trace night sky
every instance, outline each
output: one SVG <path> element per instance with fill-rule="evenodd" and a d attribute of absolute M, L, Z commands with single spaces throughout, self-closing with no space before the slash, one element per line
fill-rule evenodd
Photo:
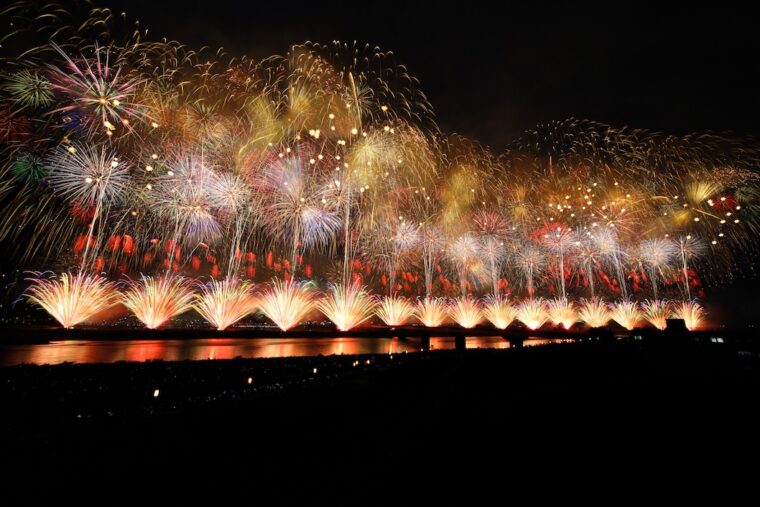
<path fill-rule="evenodd" d="M 435 3 L 412 5 L 401 2 L 338 2 L 327 8 L 319 2 L 247 2 L 227 0 L 166 2 L 140 0 L 95 2 L 141 20 L 155 38 L 165 36 L 195 47 L 206 45 L 256 57 L 285 53 L 292 44 L 308 41 L 327 42 L 335 40 L 367 42 L 393 52 L 419 80 L 435 108 L 442 130 L 471 136 L 500 151 L 513 137 L 537 124 L 573 116 L 624 126 L 678 133 L 710 130 L 759 135 L 760 103 L 754 76 L 759 46 L 755 20 L 746 8 L 722 3 L 705 8 L 692 2 L 673 6 L 628 2 L 550 5 L 531 2 L 498 6 L 467 1 L 452 9 Z"/>

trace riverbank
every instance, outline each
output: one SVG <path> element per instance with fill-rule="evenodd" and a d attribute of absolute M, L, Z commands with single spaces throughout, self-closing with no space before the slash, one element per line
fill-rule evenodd
<path fill-rule="evenodd" d="M 647 474 L 727 466 L 731 453 L 756 450 L 757 402 L 760 397 L 760 357 L 724 344 L 615 341 L 501 350 L 478 350 L 275 359 L 250 359 L 10 367 L 0 369 L 1 428 L 5 443 L 2 458 L 6 484 L 18 487 L 30 502 L 45 494 L 113 492 L 126 489 L 125 495 L 157 490 L 178 499 L 204 492 L 221 496 L 242 495 L 262 503 L 310 503 L 316 499 L 355 499 L 356 504 L 391 502 L 399 485 L 408 485 L 422 498 L 489 491 L 523 477 L 579 472 L 580 462 L 587 474 L 632 473 L 644 462 Z M 20 489 L 26 481 L 36 484 L 32 489 Z"/>

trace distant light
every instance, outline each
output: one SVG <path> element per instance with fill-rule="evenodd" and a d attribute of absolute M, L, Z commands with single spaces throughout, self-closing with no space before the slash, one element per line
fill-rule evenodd
<path fill-rule="evenodd" d="M 156 398 L 158 397 L 160 393 L 159 389 L 155 389 L 153 393 L 153 397 Z"/>
<path fill-rule="evenodd" d="M 248 385 L 250 385 L 254 382 L 253 381 L 252 377 L 248 377 L 247 382 Z"/>
<path fill-rule="evenodd" d="M 313 373 L 316 374 L 318 370 L 317 370 L 316 366 L 314 369 L 313 367 Z"/>

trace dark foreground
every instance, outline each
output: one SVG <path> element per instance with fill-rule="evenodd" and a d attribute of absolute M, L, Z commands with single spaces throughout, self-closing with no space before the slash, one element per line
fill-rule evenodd
<path fill-rule="evenodd" d="M 760 362 L 757 351 L 742 351 L 725 344 L 634 342 L 584 343 L 505 350 L 444 351 L 415 354 L 180 362 L 121 363 L 100 365 L 23 366 L 0 369 L 2 495 L 17 498 L 7 505 L 35 503 L 44 497 L 93 499 L 104 505 L 169 499 L 172 504 L 211 496 L 213 506 L 232 496 L 243 496 L 247 505 L 380 504 L 444 502 L 502 504 L 511 499 L 566 495 L 573 491 L 604 499 L 607 491 L 616 491 L 610 502 L 625 498 L 651 500 L 649 493 L 661 487 L 682 497 L 713 488 L 724 498 L 754 489 L 759 448 Z"/>

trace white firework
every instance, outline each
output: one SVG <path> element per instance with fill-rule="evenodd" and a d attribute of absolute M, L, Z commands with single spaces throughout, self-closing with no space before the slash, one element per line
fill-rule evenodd
<path fill-rule="evenodd" d="M 62 146 L 48 159 L 48 180 L 56 193 L 63 198 L 71 202 L 84 206 L 91 206 L 99 204 L 109 204 L 117 201 L 123 197 L 129 184 L 129 165 L 118 158 L 114 152 L 108 150 L 103 146 L 96 146 L 76 144 L 68 147 Z"/>

